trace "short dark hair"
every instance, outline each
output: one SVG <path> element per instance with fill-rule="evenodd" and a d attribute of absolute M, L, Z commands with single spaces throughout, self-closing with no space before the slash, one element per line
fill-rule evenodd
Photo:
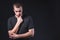
<path fill-rule="evenodd" d="M 13 4 L 13 7 L 16 6 L 16 8 L 23 7 L 23 4 L 18 2 L 17 2 Z"/>

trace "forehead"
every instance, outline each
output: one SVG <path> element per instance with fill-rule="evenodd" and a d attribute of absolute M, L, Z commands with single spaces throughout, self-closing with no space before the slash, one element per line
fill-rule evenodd
<path fill-rule="evenodd" d="M 22 8 L 22 7 L 21 5 L 18 9 L 15 5 L 14 8 L 13 6 L 14 10 L 21 10 Z"/>

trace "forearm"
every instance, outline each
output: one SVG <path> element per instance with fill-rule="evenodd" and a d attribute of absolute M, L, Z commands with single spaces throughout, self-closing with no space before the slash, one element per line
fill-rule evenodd
<path fill-rule="evenodd" d="M 32 29 L 27 32 L 23 34 L 18 34 L 19 39 L 20 38 L 24 38 L 33 37 L 34 35 L 34 29 Z"/>
<path fill-rule="evenodd" d="M 23 34 L 18 34 L 18 37 L 21 38 L 27 38 L 31 36 L 31 33 L 28 32 Z"/>
<path fill-rule="evenodd" d="M 21 23 L 17 22 L 13 29 L 11 31 L 15 33 L 17 33 L 18 29 L 20 25 L 20 24 Z"/>

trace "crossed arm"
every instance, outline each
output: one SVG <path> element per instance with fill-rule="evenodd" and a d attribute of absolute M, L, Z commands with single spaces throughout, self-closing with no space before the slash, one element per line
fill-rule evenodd
<path fill-rule="evenodd" d="M 21 23 L 17 22 L 13 29 L 8 31 L 9 35 L 9 37 L 14 39 L 19 38 L 27 38 L 32 36 L 33 38 L 34 34 L 34 28 L 27 30 L 29 31 L 23 34 L 16 34 Z"/>
<path fill-rule="evenodd" d="M 17 21 L 13 29 L 8 31 L 9 35 L 9 37 L 13 39 L 20 38 L 24 38 L 33 37 L 34 35 L 34 28 L 28 30 L 28 32 L 21 34 L 16 34 L 18 30 L 20 25 L 23 21 L 24 20 L 20 17 L 21 18 L 17 18 Z"/>
<path fill-rule="evenodd" d="M 33 37 L 34 35 L 34 27 L 33 29 L 29 29 L 29 31 L 23 34 L 19 34 L 13 33 L 10 35 L 10 38 L 16 39 L 17 38 L 24 38 Z"/>
<path fill-rule="evenodd" d="M 30 29 L 29 30 L 29 31 L 23 34 L 17 34 L 14 32 L 12 31 L 14 30 L 10 31 L 10 34 L 9 32 L 10 35 L 8 36 L 11 36 L 9 37 L 13 39 L 20 38 L 24 38 L 33 37 L 34 35 L 34 28 Z"/>

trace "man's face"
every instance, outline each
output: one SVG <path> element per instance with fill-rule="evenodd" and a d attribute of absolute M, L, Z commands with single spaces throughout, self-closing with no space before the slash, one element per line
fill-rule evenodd
<path fill-rule="evenodd" d="M 22 6 L 21 5 L 18 9 L 15 5 L 14 7 L 14 12 L 16 16 L 22 16 L 22 12 L 23 12 Z"/>

